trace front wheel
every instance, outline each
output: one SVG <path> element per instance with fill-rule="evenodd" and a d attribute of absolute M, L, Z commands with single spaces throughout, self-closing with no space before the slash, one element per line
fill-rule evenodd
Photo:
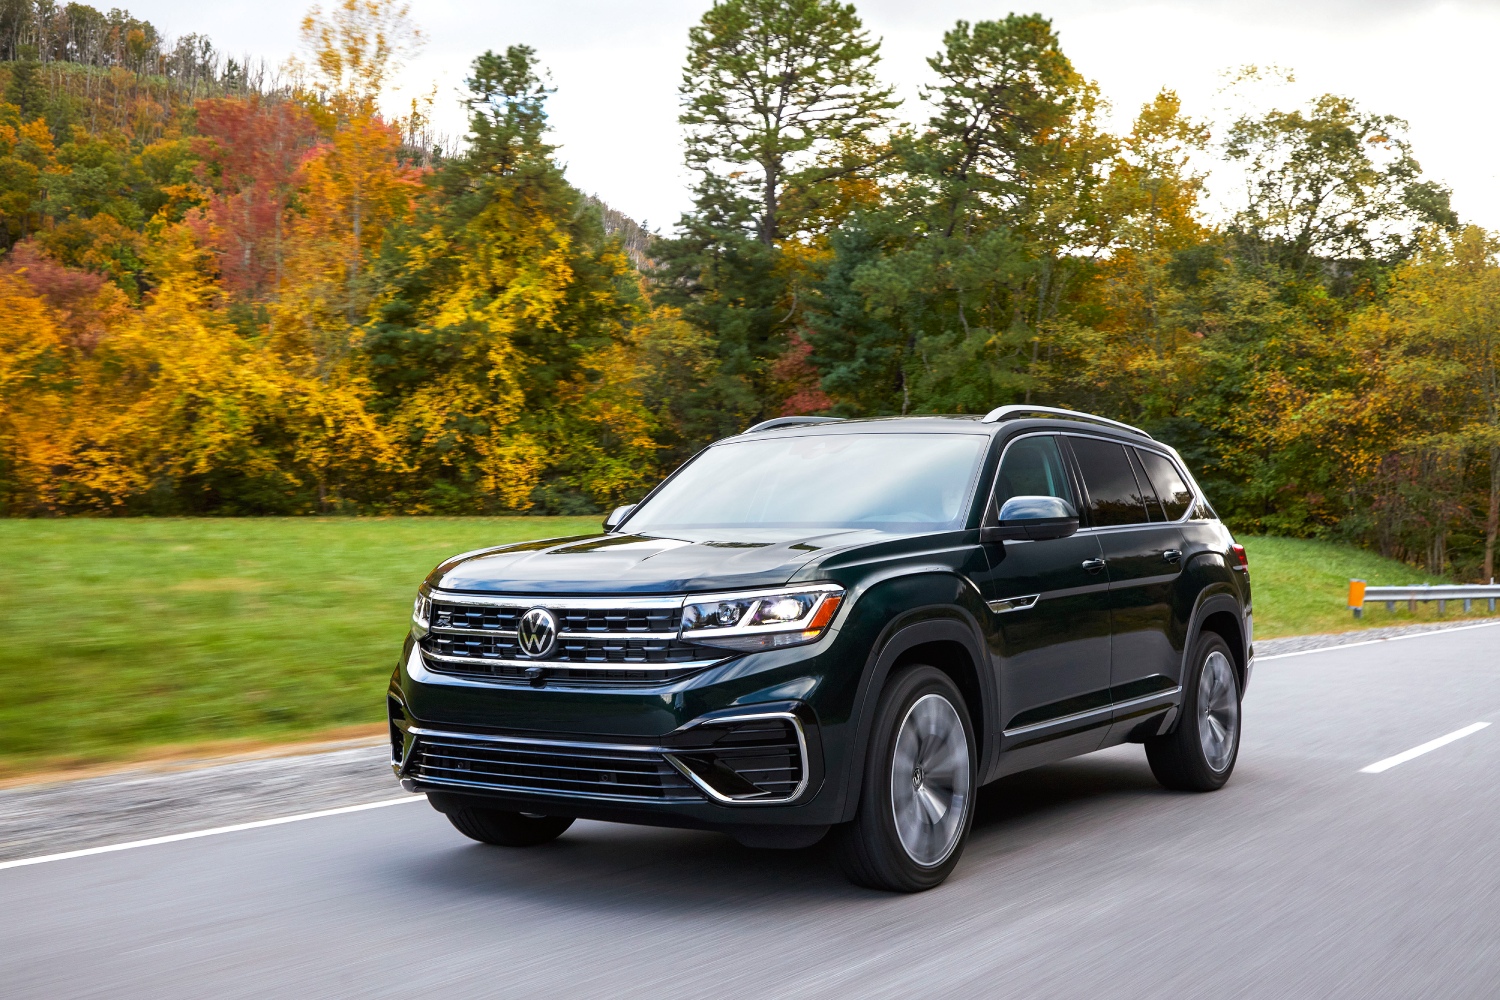
<path fill-rule="evenodd" d="M 929 666 L 913 666 L 893 677 L 880 697 L 866 761 L 863 788 L 855 820 L 840 829 L 835 844 L 836 856 L 849 880 L 868 887 L 899 892 L 923 891 L 942 883 L 955 867 L 970 830 L 976 781 L 974 739 L 964 699 L 948 676 Z"/>
<path fill-rule="evenodd" d="M 1147 740 L 1145 745 L 1148 761 L 1155 777 L 1166 788 L 1185 791 L 1211 791 L 1222 787 L 1228 780 L 1236 762 L 1240 736 L 1241 705 L 1239 680 L 1227 643 L 1216 633 L 1204 633 L 1199 637 L 1184 682 L 1184 694 L 1180 718 L 1173 733 Z"/>

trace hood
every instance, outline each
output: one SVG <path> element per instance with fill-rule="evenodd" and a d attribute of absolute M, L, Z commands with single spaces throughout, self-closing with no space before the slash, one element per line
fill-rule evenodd
<path fill-rule="evenodd" d="M 676 537 L 623 534 L 602 534 L 522 543 L 462 554 L 442 564 L 428 577 L 428 585 L 444 590 L 544 595 L 651 594 L 748 589 L 786 584 L 808 561 L 856 541 L 884 537 L 878 532 L 844 530 L 793 536 L 775 529 L 736 529 L 731 532 L 692 532 Z"/>

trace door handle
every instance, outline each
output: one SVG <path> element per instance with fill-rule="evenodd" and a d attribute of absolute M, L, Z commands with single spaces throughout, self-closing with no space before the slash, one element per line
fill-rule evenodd
<path fill-rule="evenodd" d="M 1162 556 L 1165 561 L 1175 564 L 1180 562 L 1181 556 L 1181 551 L 1177 549 L 1169 549 L 1162 552 Z"/>
<path fill-rule="evenodd" d="M 1105 560 L 1101 558 L 1095 558 L 1086 560 L 1082 562 L 1082 567 L 1091 574 L 1097 573 L 1103 569 L 1105 565 Z"/>

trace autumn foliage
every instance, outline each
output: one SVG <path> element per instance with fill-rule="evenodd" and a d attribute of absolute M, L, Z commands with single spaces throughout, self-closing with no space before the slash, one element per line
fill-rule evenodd
<path fill-rule="evenodd" d="M 1296 108 L 1247 113 L 1209 129 L 1163 89 L 1120 135 L 1104 128 L 1102 97 L 1037 14 L 956 25 L 941 39 L 921 108 L 904 123 L 879 75 L 879 45 L 850 6 L 830 0 L 720 0 L 690 34 L 681 97 L 694 204 L 670 234 L 654 237 L 568 183 L 548 138 L 544 74 L 526 46 L 481 54 L 469 68 L 466 137 L 458 148 L 438 149 L 421 106 L 402 119 L 381 113 L 381 94 L 420 34 L 394 0 L 342 0 L 303 21 L 307 57 L 277 86 L 218 61 L 204 40 L 174 48 L 118 10 L 101 19 L 87 53 L 36 27 L 42 58 L 11 45 L 0 79 L 0 502 L 6 515 L 218 513 L 593 511 L 632 499 L 702 445 L 772 415 L 979 412 L 1013 401 L 1080 408 L 1132 421 L 1182 449 L 1226 520 L 1253 531 L 1350 537 L 1438 572 L 1494 576 L 1500 506 L 1500 252 L 1493 236 L 1460 222 L 1442 187 L 1424 177 L 1398 121 L 1329 94 Z M 1244 196 L 1217 220 L 1203 208 L 1211 168 L 1228 164 L 1243 176 Z"/>

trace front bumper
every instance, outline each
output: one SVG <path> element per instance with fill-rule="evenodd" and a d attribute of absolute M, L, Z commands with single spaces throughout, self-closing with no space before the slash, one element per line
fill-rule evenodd
<path fill-rule="evenodd" d="M 759 653 L 726 660 L 694 676 L 667 684 L 628 689 L 494 684 L 428 671 L 418 648 L 409 640 L 389 691 L 393 768 L 409 790 L 427 792 L 440 809 L 447 802 L 481 799 L 497 808 L 659 825 L 716 828 L 774 825 L 825 825 L 841 820 L 843 781 L 827 782 L 830 770 L 843 771 L 848 713 L 836 710 L 844 684 L 830 682 L 829 671 L 839 660 L 836 634 L 804 647 Z"/>

